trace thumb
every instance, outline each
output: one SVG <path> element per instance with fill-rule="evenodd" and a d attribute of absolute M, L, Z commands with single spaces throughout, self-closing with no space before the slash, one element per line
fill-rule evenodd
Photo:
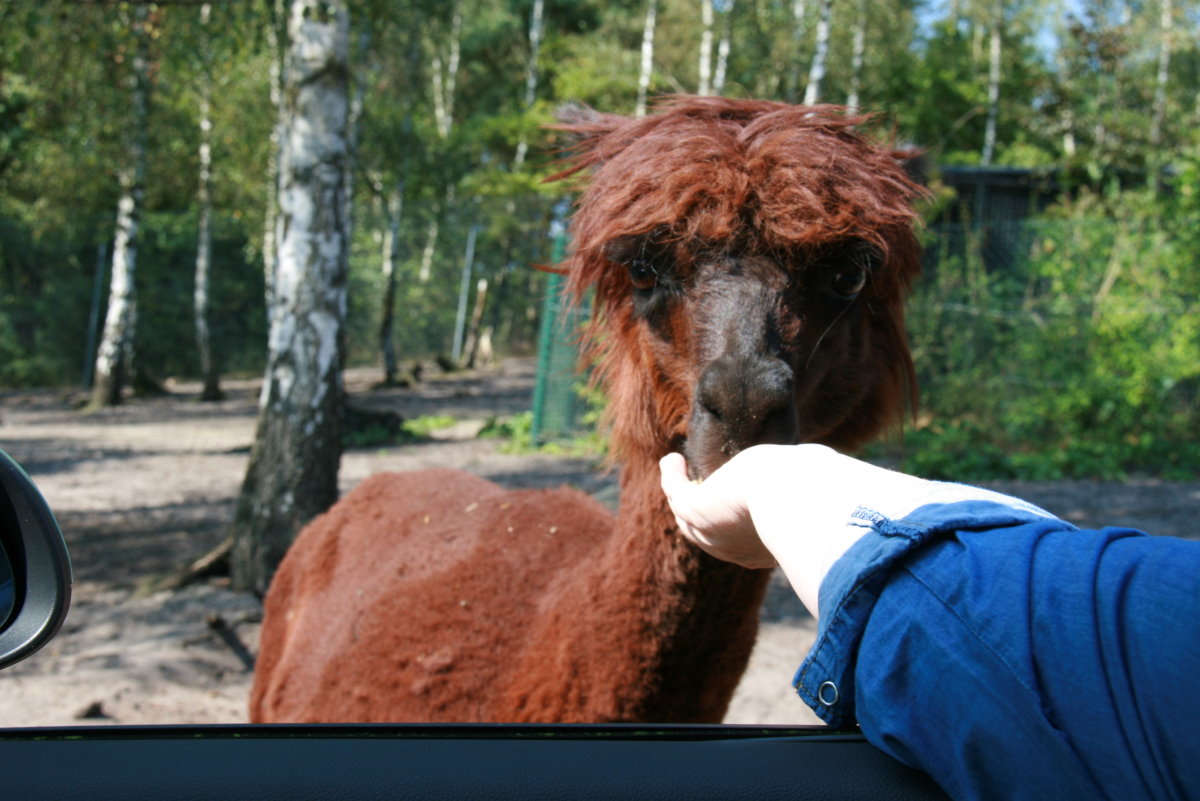
<path fill-rule="evenodd" d="M 663 490 L 669 493 L 668 488 L 678 487 L 679 482 L 688 482 L 686 461 L 682 454 L 673 451 L 662 457 L 659 464 Z"/>

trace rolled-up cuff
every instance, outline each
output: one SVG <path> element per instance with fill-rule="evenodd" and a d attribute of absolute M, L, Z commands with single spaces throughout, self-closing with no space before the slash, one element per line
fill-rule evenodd
<path fill-rule="evenodd" d="M 978 488 L 929 481 L 929 492 L 921 494 L 920 506 L 902 509 L 908 502 L 891 502 L 882 505 L 903 511 L 903 517 L 895 518 L 870 508 L 858 507 L 847 525 L 868 529 L 866 533 L 834 564 L 822 582 L 819 593 L 819 624 L 817 637 L 810 652 L 795 674 L 793 685 L 802 699 L 828 724 L 842 728 L 856 724 L 854 672 L 859 642 L 872 611 L 893 569 L 924 544 L 957 531 L 992 529 L 1027 523 L 1054 516 L 1026 502 Z"/>

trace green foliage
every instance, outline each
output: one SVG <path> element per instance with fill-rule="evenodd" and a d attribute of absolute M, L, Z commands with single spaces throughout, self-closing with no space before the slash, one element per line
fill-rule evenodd
<path fill-rule="evenodd" d="M 596 430 L 593 419 L 587 419 L 579 434 L 573 437 L 538 443 L 533 439 L 533 411 L 525 411 L 504 419 L 496 418 L 489 419 L 477 436 L 484 439 L 501 439 L 505 441 L 500 449 L 502 453 L 517 454 L 542 453 L 589 457 L 601 457 L 606 451 L 606 442 Z"/>
<path fill-rule="evenodd" d="M 1068 476 L 1114 477 L 1137 471 L 1182 478 L 1200 473 L 1200 322 L 1200 240 L 1194 168 L 1187 168 L 1175 196 L 1161 200 L 1148 191 L 1105 196 L 1085 193 L 1024 228 L 1019 260 L 987 269 L 980 255 L 979 241 L 968 241 L 964 254 L 945 255 L 913 299 L 908 316 L 925 409 L 916 430 L 904 434 L 904 466 L 920 474 L 964 479 L 1011 477 L 1041 479 Z"/>
<path fill-rule="evenodd" d="M 903 442 L 909 465 L 943 475 L 1112 475 L 1134 469 L 1182 475 L 1196 470 L 1197 314 L 1200 202 L 1194 89 L 1200 74 L 1195 15 L 1177 8 L 1163 130 L 1157 147 L 1149 139 L 1161 36 L 1157 1 L 1130 7 L 1124 16 L 1093 0 L 1062 7 L 1017 0 L 1005 1 L 997 164 L 1060 167 L 1098 187 L 1008 238 L 994 225 L 931 241 L 931 263 L 909 315 L 926 412 Z M 467 304 L 474 304 L 477 278 L 489 280 L 488 305 L 480 318 L 501 353 L 530 351 L 547 279 L 527 266 L 550 261 L 550 209 L 567 188 L 542 181 L 555 170 L 555 137 L 541 129 L 568 100 L 627 115 L 634 107 L 646 0 L 547 0 L 534 104 L 525 104 L 531 0 L 356 0 L 352 5 L 353 88 L 363 107 L 356 128 L 346 355 L 351 364 L 379 363 L 385 234 L 398 207 L 394 345 L 401 359 L 426 359 L 451 348 L 469 230 L 479 227 Z M 6 0 L 0 7 L 0 384 L 74 384 L 84 365 L 98 248 L 112 237 L 118 181 L 132 116 L 128 86 L 131 43 L 127 5 L 49 0 Z M 196 6 L 159 4 L 148 13 L 152 83 L 146 196 L 138 263 L 139 320 L 135 357 L 151 376 L 196 373 L 192 309 L 199 96 L 205 80 L 212 85 L 215 232 L 211 320 L 217 358 L 226 373 L 261 370 L 266 334 L 262 278 L 270 141 L 276 115 L 270 99 L 273 3 L 217 3 L 205 29 Z M 969 164 L 979 160 L 987 105 L 988 43 L 995 4 L 869 0 L 861 94 L 864 107 L 886 113 L 879 131 L 926 149 L 934 162 Z M 718 5 L 716 34 L 730 30 L 727 95 L 793 100 L 802 95 L 815 44 L 813 3 L 798 30 L 791 2 L 739 2 Z M 695 0 L 660 0 L 651 92 L 689 92 L 697 88 L 700 24 Z M 858 3 L 835 3 L 822 101 L 844 102 L 851 84 L 851 44 Z M 434 78 L 457 48 L 460 58 L 445 129 L 435 119 Z M 1169 166 L 1169 197 L 1141 190 L 1146 172 Z M 496 424 L 519 447 L 532 447 L 523 417 Z M 1012 263 L 997 267 L 993 247 L 1002 239 Z M 515 159 L 520 142 L 530 145 L 522 164 Z M 457 43 L 453 9 L 463 11 Z"/>
<path fill-rule="evenodd" d="M 532 411 L 525 411 L 504 419 L 497 417 L 489 418 L 476 436 L 482 439 L 502 439 L 508 441 L 508 447 L 512 448 L 514 453 L 534 450 L 532 435 Z"/>
<path fill-rule="evenodd" d="M 404 427 L 417 437 L 427 438 L 435 431 L 453 426 L 456 422 L 454 417 L 447 415 L 424 415 L 404 422 Z"/>

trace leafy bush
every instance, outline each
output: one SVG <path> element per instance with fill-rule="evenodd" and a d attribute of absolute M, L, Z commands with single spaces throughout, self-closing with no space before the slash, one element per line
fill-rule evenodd
<path fill-rule="evenodd" d="M 925 409 L 915 430 L 905 433 L 902 466 L 923 475 L 969 479 L 1008 477 L 1048 479 L 1066 476 L 1117 477 L 1132 472 L 1147 472 L 1179 479 L 1200 473 L 1197 410 L 1200 400 L 1200 226 L 1200 186 L 1194 169 L 1183 173 L 1172 197 L 1158 198 L 1150 190 L 1108 195 L 1087 193 L 1024 225 L 1014 240 L 1018 260 L 1000 266 L 984 263 L 984 239 L 1004 234 L 995 227 L 969 232 L 976 240 L 938 260 L 909 306 L 909 324 Z"/>

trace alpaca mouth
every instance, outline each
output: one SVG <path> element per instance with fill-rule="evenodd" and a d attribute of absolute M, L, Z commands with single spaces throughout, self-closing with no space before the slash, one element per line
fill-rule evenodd
<path fill-rule="evenodd" d="M 679 453 L 684 456 L 687 469 L 688 478 L 694 482 L 704 477 L 697 472 L 695 461 L 687 449 L 688 439 L 687 435 L 682 433 L 672 436 L 668 443 L 668 452 L 673 453 Z"/>

